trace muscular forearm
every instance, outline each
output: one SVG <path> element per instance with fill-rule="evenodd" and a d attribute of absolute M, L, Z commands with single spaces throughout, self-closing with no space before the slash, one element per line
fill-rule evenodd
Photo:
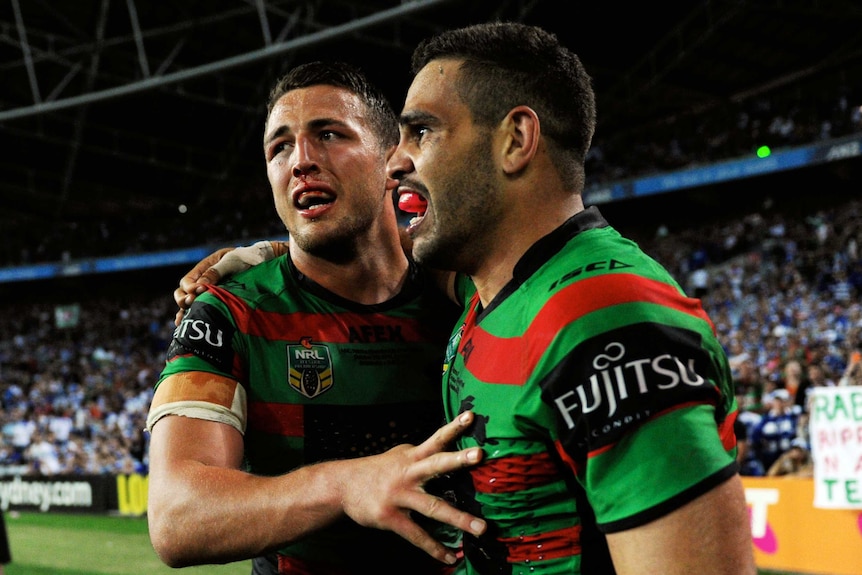
<path fill-rule="evenodd" d="M 150 534 L 155 550 L 166 564 L 175 567 L 208 563 L 221 563 L 254 557 L 280 548 L 318 530 L 347 515 L 361 526 L 393 531 L 439 560 L 453 564 L 455 556 L 414 522 L 410 514 L 414 511 L 478 536 L 486 529 L 484 522 L 425 492 L 423 487 L 431 478 L 478 463 L 483 453 L 477 447 L 450 453 L 446 447 L 472 423 L 472 413 L 466 412 L 418 446 L 400 445 L 378 455 L 309 465 L 277 477 L 255 476 L 240 470 L 243 446 L 241 434 L 230 425 L 175 415 L 164 417 L 154 424 L 150 446 L 149 509 Z"/>
<path fill-rule="evenodd" d="M 169 473 L 150 475 L 150 533 L 154 547 L 163 561 L 172 567 L 227 562 L 246 559 L 273 551 L 331 523 L 343 515 L 337 490 L 332 483 L 338 475 L 329 463 L 299 469 L 281 477 L 254 476 L 239 470 L 220 468 L 193 462 L 184 462 L 176 465 Z"/>

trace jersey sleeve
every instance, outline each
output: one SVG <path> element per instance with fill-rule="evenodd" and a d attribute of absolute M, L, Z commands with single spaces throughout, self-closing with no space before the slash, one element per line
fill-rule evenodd
<path fill-rule="evenodd" d="M 542 383 L 544 400 L 553 410 L 560 454 L 572 465 L 595 512 L 597 524 L 605 533 L 626 529 L 654 520 L 704 493 L 736 472 L 733 424 L 734 399 L 727 387 L 730 376 L 725 356 L 696 300 L 685 297 L 670 285 L 643 280 L 635 299 L 586 313 L 557 334 L 544 357 L 547 375 Z M 609 293 L 604 296 L 611 302 L 615 296 Z"/>
<path fill-rule="evenodd" d="M 166 364 L 157 383 L 147 419 L 147 429 L 151 431 L 156 422 L 167 415 L 178 415 L 225 423 L 244 433 L 247 419 L 247 400 L 245 388 L 239 383 L 242 379 L 241 356 L 235 351 L 237 331 L 229 314 L 210 293 L 205 293 L 195 301 L 175 331 L 167 353 Z"/>

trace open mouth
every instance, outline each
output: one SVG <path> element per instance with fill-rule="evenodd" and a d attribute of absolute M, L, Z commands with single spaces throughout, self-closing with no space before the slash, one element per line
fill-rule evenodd
<path fill-rule="evenodd" d="M 398 208 L 407 213 L 416 214 L 410 221 L 410 227 L 415 227 L 421 221 L 425 214 L 427 207 L 427 201 L 420 194 L 410 191 L 405 191 L 400 193 L 398 203 Z"/>
<path fill-rule="evenodd" d="M 304 210 L 313 210 L 332 203 L 335 199 L 334 197 L 328 194 L 320 192 L 307 192 L 300 194 L 294 199 L 294 203 L 297 208 Z"/>

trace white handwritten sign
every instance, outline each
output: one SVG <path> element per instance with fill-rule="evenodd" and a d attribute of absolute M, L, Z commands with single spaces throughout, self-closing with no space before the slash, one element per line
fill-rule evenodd
<path fill-rule="evenodd" d="M 811 447 L 814 464 L 814 507 L 837 509 L 862 509 L 862 386 L 813 388 L 810 406 L 810 433 Z"/>

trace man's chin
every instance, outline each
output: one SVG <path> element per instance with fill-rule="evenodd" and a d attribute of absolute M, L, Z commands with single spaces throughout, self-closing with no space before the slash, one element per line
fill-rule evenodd
<path fill-rule="evenodd" d="M 337 236 L 329 236 L 324 238 L 319 236 L 312 237 L 305 235 L 298 237 L 291 236 L 291 240 L 303 251 L 315 257 L 336 263 L 341 263 L 353 260 L 357 254 L 357 249 L 354 234 L 340 234 Z"/>
<path fill-rule="evenodd" d="M 412 254 L 414 259 L 418 262 L 430 267 L 441 269 L 446 269 L 443 264 L 448 264 L 452 257 L 447 257 L 439 247 L 427 237 L 423 237 L 422 233 L 418 233 L 412 236 L 413 242 Z"/>

